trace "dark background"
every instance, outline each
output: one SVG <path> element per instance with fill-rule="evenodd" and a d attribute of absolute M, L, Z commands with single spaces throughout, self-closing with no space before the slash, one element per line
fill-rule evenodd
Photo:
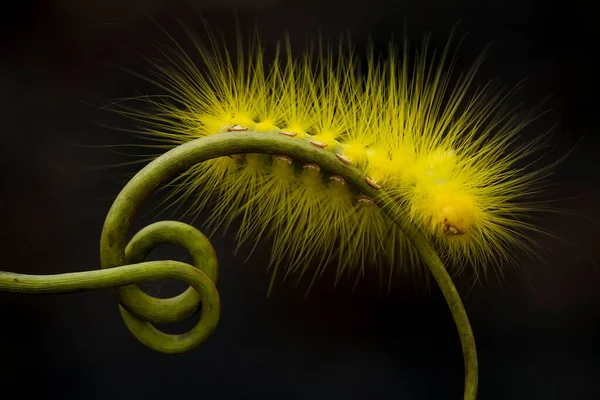
<path fill-rule="evenodd" d="M 233 29 L 233 7 L 245 27 L 257 22 L 265 41 L 272 44 L 286 30 L 296 42 L 321 31 L 331 36 L 350 31 L 359 47 L 370 34 L 379 48 L 393 35 L 401 38 L 405 20 L 414 41 L 433 30 L 433 43 L 442 46 L 450 30 L 459 19 L 458 35 L 469 34 L 459 54 L 466 66 L 488 42 L 494 43 L 480 79 L 500 78 L 510 86 L 527 77 L 521 100 L 534 104 L 549 96 L 552 112 L 530 134 L 537 135 L 556 123 L 554 140 L 560 154 L 574 149 L 557 173 L 555 194 L 566 213 L 545 216 L 541 223 L 565 241 L 540 238 L 549 248 L 546 265 L 525 260 L 520 271 L 508 269 L 500 282 L 493 277 L 482 287 L 460 286 L 477 340 L 480 364 L 480 399 L 600 399 L 600 314 L 598 259 L 600 183 L 598 162 L 597 95 L 597 18 L 586 2 L 466 1 L 394 1 L 371 0 L 367 2 L 247 0 L 173 1 L 57 0 L 15 2 L 2 10 L 0 45 L 1 223 L 2 271 L 49 274 L 98 268 L 99 240 L 103 221 L 113 198 L 139 166 L 93 169 L 132 159 L 101 149 L 71 145 L 100 145 L 133 142 L 137 139 L 101 125 L 123 126 L 124 122 L 87 104 L 132 95 L 146 87 L 141 81 L 105 64 L 114 63 L 145 73 L 148 66 L 120 44 L 145 52 L 148 40 L 163 37 L 153 19 L 182 38 L 174 20 L 180 18 L 200 32 L 200 13 L 219 29 Z M 305 300 L 303 288 L 279 284 L 269 300 L 265 295 L 269 277 L 264 271 L 267 252 L 261 252 L 244 266 L 245 254 L 232 255 L 233 234 L 212 240 L 220 261 L 222 318 L 217 331 L 209 341 L 187 355 L 158 355 L 137 342 L 124 327 L 109 291 L 51 296 L 0 295 L 0 397 L 10 400 L 32 395 L 55 399 L 271 398 L 298 399 L 460 399 L 464 375 L 460 346 L 451 315 L 438 290 L 398 283 L 388 296 L 366 283 L 353 295 L 345 286 L 334 291 L 326 281 Z M 152 258 L 186 259 L 184 251 L 166 246 L 152 252 Z M 163 284 L 145 286 L 152 293 L 163 297 L 179 287 Z M 151 218 L 140 214 L 134 229 L 147 225 Z M 174 333 L 183 326 L 166 328 Z"/>

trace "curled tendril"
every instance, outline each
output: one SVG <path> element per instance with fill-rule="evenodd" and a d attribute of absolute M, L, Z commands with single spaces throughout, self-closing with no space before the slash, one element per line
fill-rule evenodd
<path fill-rule="evenodd" d="M 136 212 L 152 191 L 178 173 L 196 164 L 213 158 L 237 154 L 258 153 L 277 155 L 284 154 L 298 161 L 314 163 L 334 174 L 341 176 L 363 194 L 370 197 L 405 233 L 417 248 L 439 286 L 448 304 L 457 327 L 463 350 L 465 369 L 464 400 L 475 400 L 478 383 L 477 356 L 472 330 L 460 297 L 449 275 L 434 249 L 420 230 L 404 220 L 400 211 L 381 189 L 372 186 L 357 169 L 341 161 L 332 153 L 324 151 L 308 143 L 285 136 L 243 131 L 207 136 L 176 147 L 148 164 L 128 182 L 114 202 L 106 218 L 101 238 L 100 255 L 102 270 L 44 276 L 13 274 L 0 271 L 0 290 L 28 293 L 55 293 L 114 287 L 121 314 L 128 328 L 139 341 L 158 352 L 177 353 L 188 351 L 206 340 L 215 329 L 220 316 L 220 304 L 218 292 L 215 286 L 217 279 L 217 261 L 211 244 L 203 234 L 189 225 L 172 221 L 159 222 L 142 229 L 128 242 L 127 238 Z M 167 299 L 157 299 L 143 292 L 135 284 L 146 280 L 173 279 L 183 281 L 193 287 L 178 296 Z M 152 249 L 161 243 L 173 243 L 183 246 L 192 254 L 195 267 L 176 261 L 141 262 Z M 202 312 L 197 325 L 188 332 L 180 335 L 170 335 L 159 331 L 151 324 L 181 321 L 195 313 L 200 304 Z"/>
<path fill-rule="evenodd" d="M 215 287 L 218 273 L 216 255 L 208 239 L 200 232 L 191 226 L 176 221 L 162 221 L 148 226 L 138 232 L 131 240 L 125 249 L 125 264 L 134 264 L 143 261 L 152 249 L 164 243 L 171 243 L 179 245 L 187 249 L 193 258 L 194 266 L 203 272 L 210 281 L 202 280 L 202 290 L 191 287 L 181 294 L 171 298 L 163 299 L 150 296 L 134 285 L 120 288 L 120 295 L 133 300 L 127 305 L 120 303 L 120 311 L 125 323 L 134 336 L 141 342 L 152 349 L 165 353 L 180 353 L 188 351 L 203 342 L 215 329 L 219 319 L 220 305 L 218 293 Z M 151 323 L 173 323 L 185 320 L 196 312 L 200 303 L 202 307 L 202 314 L 199 322 L 190 332 L 180 335 L 170 335 L 157 330 Z"/>

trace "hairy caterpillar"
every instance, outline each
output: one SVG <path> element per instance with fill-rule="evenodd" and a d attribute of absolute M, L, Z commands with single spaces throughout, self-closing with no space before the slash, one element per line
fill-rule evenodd
<path fill-rule="evenodd" d="M 432 238 L 448 265 L 459 270 L 471 264 L 476 274 L 512 261 L 511 248 L 518 247 L 535 255 L 535 243 L 526 232 L 540 229 L 521 218 L 543 206 L 524 199 L 538 192 L 554 165 L 536 169 L 515 167 L 540 149 L 544 136 L 524 143 L 519 133 L 538 116 L 532 113 L 521 114 L 508 104 L 512 91 L 490 84 L 475 88 L 473 82 L 484 57 L 480 56 L 469 70 L 455 77 L 449 42 L 439 58 L 428 58 L 428 40 L 412 62 L 406 40 L 403 53 L 391 46 L 385 59 L 369 55 L 366 73 L 362 74 L 351 48 L 332 48 L 321 43 L 302 56 L 295 56 L 287 39 L 271 60 L 266 60 L 260 40 L 253 36 L 246 52 L 240 40 L 235 60 L 214 32 L 208 30 L 209 42 L 203 42 L 188 30 L 196 54 L 187 53 L 173 38 L 173 49 L 161 49 L 163 60 L 152 61 L 153 78 L 145 77 L 163 93 L 116 101 L 113 110 L 138 122 L 136 132 L 171 147 L 208 135 L 243 135 L 248 131 L 306 141 L 321 150 L 334 153 L 340 162 L 357 166 L 371 186 L 388 192 L 390 201 Z M 176 178 L 165 204 L 191 200 L 190 214 L 211 209 L 207 225 L 214 230 L 240 218 L 241 225 L 236 237 L 239 243 L 256 242 L 267 236 L 272 240 L 273 279 L 283 266 L 283 275 L 305 276 L 310 268 L 313 282 L 327 265 L 335 265 L 338 279 L 347 273 L 358 279 L 366 267 L 388 265 L 392 272 L 416 268 L 418 258 L 411 243 L 393 223 L 387 220 L 370 198 L 354 191 L 341 176 L 331 175 L 313 163 L 299 164 L 286 155 L 247 154 L 220 158 L 201 163 Z"/>

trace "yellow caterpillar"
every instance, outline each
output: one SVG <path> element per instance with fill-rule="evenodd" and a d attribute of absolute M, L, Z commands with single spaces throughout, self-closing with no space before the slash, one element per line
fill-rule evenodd
<path fill-rule="evenodd" d="M 512 92 L 490 84 L 475 88 L 473 81 L 484 57 L 479 57 L 468 71 L 455 75 L 449 43 L 439 58 L 428 57 L 428 42 L 412 61 L 405 41 L 403 53 L 391 46 L 385 58 L 368 57 L 366 73 L 361 75 L 351 48 L 331 48 L 322 43 L 302 56 L 294 56 L 288 40 L 278 47 L 276 55 L 267 61 L 259 39 L 252 38 L 247 52 L 239 42 L 235 59 L 210 31 L 207 44 L 192 35 L 196 53 L 187 53 L 173 41 L 174 50 L 164 50 L 162 61 L 152 62 L 154 78 L 147 78 L 162 90 L 162 94 L 135 98 L 143 107 L 120 101 L 114 110 L 138 121 L 138 132 L 171 147 L 208 135 L 240 135 L 252 131 L 307 141 L 322 151 L 333 152 L 341 162 L 358 166 L 371 186 L 385 191 L 412 221 L 430 235 L 449 266 L 460 269 L 471 264 L 477 273 L 512 260 L 511 248 L 518 247 L 534 253 L 535 245 L 527 233 L 538 229 L 521 217 L 539 208 L 524 198 L 537 192 L 553 166 L 533 170 L 515 166 L 540 149 L 544 137 L 524 143 L 519 134 L 538 115 L 530 113 L 520 114 L 507 103 Z M 274 273 L 305 275 L 310 267 L 313 281 L 328 264 L 336 267 L 338 278 L 349 272 L 358 278 L 369 265 L 382 269 L 385 264 L 399 272 L 418 267 L 418 260 L 410 242 L 394 224 L 389 222 L 370 198 L 353 191 L 341 176 L 331 175 L 315 164 L 299 164 L 286 155 L 249 154 L 215 159 L 195 166 L 175 180 L 168 204 L 192 199 L 192 214 L 210 207 L 208 225 L 215 229 L 240 218 L 239 243 L 256 242 L 265 237 L 271 238 Z"/>

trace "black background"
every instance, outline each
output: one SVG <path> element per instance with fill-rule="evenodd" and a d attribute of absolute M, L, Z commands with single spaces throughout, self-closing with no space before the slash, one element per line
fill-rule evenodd
<path fill-rule="evenodd" d="M 1 270 L 46 274 L 98 268 L 98 246 L 103 221 L 113 198 L 139 166 L 93 170 L 132 159 L 105 150 L 71 145 L 101 145 L 136 141 L 129 135 L 101 126 L 126 123 L 85 103 L 132 95 L 146 88 L 140 80 L 104 64 L 109 61 L 145 73 L 148 66 L 120 44 L 145 52 L 148 40 L 164 38 L 152 19 L 182 38 L 174 20 L 181 18 L 200 33 L 200 13 L 219 29 L 230 31 L 234 24 L 233 7 L 245 27 L 257 22 L 266 43 L 272 44 L 285 30 L 298 42 L 320 31 L 333 36 L 349 31 L 359 46 L 370 34 L 378 48 L 385 46 L 390 36 L 401 37 L 405 20 L 415 41 L 432 30 L 434 45 L 442 45 L 454 24 L 460 20 L 458 34 L 469 34 L 459 53 L 466 66 L 488 42 L 494 43 L 480 79 L 500 78 L 510 86 L 527 77 L 520 99 L 533 104 L 549 96 L 550 115 L 529 134 L 536 135 L 556 123 L 555 142 L 560 153 L 574 149 L 555 176 L 555 195 L 568 213 L 545 216 L 541 223 L 567 242 L 540 237 L 550 249 L 546 264 L 524 262 L 520 271 L 508 269 L 500 282 L 494 277 L 483 287 L 460 286 L 480 350 L 480 399 L 600 399 L 600 346 L 599 275 L 594 263 L 598 256 L 599 153 L 597 119 L 598 71 L 596 66 L 598 23 L 591 8 L 581 0 L 561 3 L 513 1 L 394 1 L 371 0 L 367 2 L 247 0 L 177 1 L 56 0 L 15 2 L 2 10 L 0 45 L 0 114 L 2 193 Z M 323 282 L 308 298 L 291 284 L 279 285 L 269 300 L 265 295 L 269 277 L 264 271 L 268 248 L 244 264 L 245 254 L 232 255 L 232 233 L 212 240 L 220 261 L 222 318 L 214 337 L 194 351 L 178 356 L 157 354 L 138 343 L 124 327 L 109 291 L 55 296 L 0 295 L 0 397 L 12 400 L 32 395 L 55 399 L 267 398 L 304 399 L 460 399 L 464 374 L 460 347 L 451 316 L 438 290 L 398 283 L 390 295 L 382 295 L 367 282 L 353 296 L 345 286 L 333 291 L 330 282 Z M 166 246 L 152 252 L 152 258 L 186 259 L 184 251 Z M 163 284 L 145 286 L 152 294 L 164 296 L 180 287 Z M 151 217 L 140 214 L 134 229 L 147 225 Z M 186 326 L 165 328 L 175 332 Z"/>

